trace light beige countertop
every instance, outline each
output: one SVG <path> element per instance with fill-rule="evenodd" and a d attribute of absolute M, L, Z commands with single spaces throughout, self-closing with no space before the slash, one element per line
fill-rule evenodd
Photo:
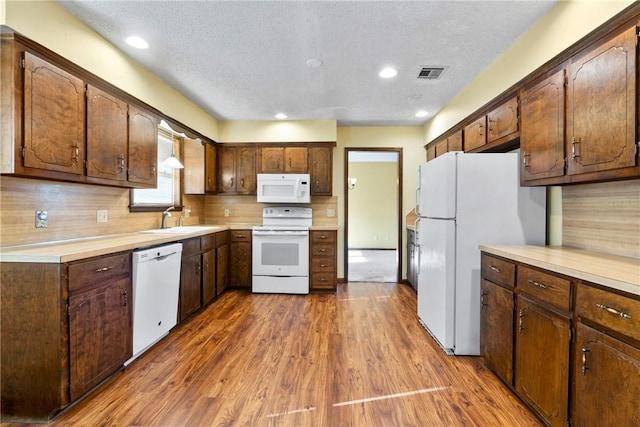
<path fill-rule="evenodd" d="M 336 231 L 338 230 L 338 226 L 336 225 L 312 225 L 310 228 L 310 230 L 315 231 Z"/>
<path fill-rule="evenodd" d="M 479 245 L 480 250 L 494 255 L 503 257 L 586 281 L 638 295 L 640 295 L 640 259 L 619 256 L 565 247 L 539 246 L 517 246 Z"/>
<path fill-rule="evenodd" d="M 219 226 L 209 226 L 203 225 L 193 226 L 192 231 L 186 231 L 190 226 L 184 227 L 185 233 L 159 234 L 151 234 L 143 232 L 135 232 L 100 236 L 42 243 L 4 247 L 0 248 L 0 262 L 27 262 L 50 263 L 62 263 L 123 251 L 153 246 L 231 229 L 251 229 L 250 225 L 244 224 L 243 226 L 232 224 Z"/>

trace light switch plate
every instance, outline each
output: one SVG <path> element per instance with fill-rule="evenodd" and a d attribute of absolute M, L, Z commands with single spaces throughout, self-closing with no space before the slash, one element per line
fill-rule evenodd
<path fill-rule="evenodd" d="M 97 212 L 96 219 L 98 223 L 104 223 L 108 222 L 108 210 L 97 210 Z"/>
<path fill-rule="evenodd" d="M 327 217 L 335 217 L 335 210 L 333 209 L 327 209 Z"/>

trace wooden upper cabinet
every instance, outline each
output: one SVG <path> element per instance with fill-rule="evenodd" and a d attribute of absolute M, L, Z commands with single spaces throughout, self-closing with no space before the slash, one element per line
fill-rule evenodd
<path fill-rule="evenodd" d="M 311 195 L 332 195 L 333 153 L 333 146 L 315 146 L 309 148 L 309 150 L 311 161 L 310 173 L 311 185 Z"/>
<path fill-rule="evenodd" d="M 523 183 L 538 179 L 558 177 L 563 177 L 565 170 L 565 145 L 564 132 L 565 102 L 565 71 L 562 69 L 523 90 L 521 100 L 522 118 L 521 116 L 522 128 L 520 133 L 521 163 L 521 179 Z"/>
<path fill-rule="evenodd" d="M 216 192 L 216 147 L 214 144 L 197 139 L 184 138 L 182 142 L 183 158 L 184 169 L 183 170 L 183 182 L 184 194 L 203 194 Z"/>
<path fill-rule="evenodd" d="M 635 25 L 627 30 L 603 42 L 582 54 L 573 57 L 569 67 L 567 103 L 567 143 L 570 148 L 570 158 L 568 162 L 568 170 L 571 175 L 637 166 L 636 141 L 636 116 L 637 32 Z"/>
<path fill-rule="evenodd" d="M 128 180 L 139 185 L 141 187 L 150 187 L 155 188 L 157 184 L 157 117 L 153 114 L 138 107 L 131 105 L 129 107 L 129 169 Z"/>
<path fill-rule="evenodd" d="M 236 177 L 237 181 L 236 186 L 236 192 L 243 194 L 256 194 L 256 151 L 255 147 L 248 147 L 238 147 L 238 155 Z"/>
<path fill-rule="evenodd" d="M 218 180 L 217 187 L 219 193 L 255 194 L 256 190 L 256 147 L 252 146 L 230 145 L 223 145 L 218 148 Z"/>
<path fill-rule="evenodd" d="M 307 173 L 309 168 L 308 167 L 308 147 L 284 147 L 284 169 L 285 173 Z"/>
<path fill-rule="evenodd" d="M 462 130 L 458 130 L 458 131 L 448 136 L 447 141 L 447 150 L 450 151 L 462 151 L 463 149 L 463 137 Z"/>
<path fill-rule="evenodd" d="M 435 156 L 437 157 L 441 155 L 446 153 L 448 151 L 447 140 L 445 139 L 435 143 Z"/>
<path fill-rule="evenodd" d="M 487 143 L 497 142 L 502 139 L 504 141 L 512 139 L 519 129 L 518 122 L 518 101 L 517 97 L 513 97 L 498 107 L 487 114 Z"/>
<path fill-rule="evenodd" d="M 83 80 L 25 51 L 24 58 L 24 167 L 61 172 L 77 175 L 84 175 L 85 143 L 85 93 Z"/>
<path fill-rule="evenodd" d="M 235 192 L 235 182 L 236 160 L 237 151 L 236 147 L 223 145 L 217 150 L 218 160 L 218 186 L 217 191 L 220 193 L 224 193 Z"/>
<path fill-rule="evenodd" d="M 284 170 L 284 147 L 280 146 L 262 146 L 260 150 L 261 151 L 260 172 L 263 173 L 282 173 Z"/>
<path fill-rule="evenodd" d="M 128 107 L 127 103 L 91 85 L 87 85 L 87 177 L 103 178 L 116 181 L 125 181 L 127 177 L 126 171 L 128 134 L 127 123 Z"/>
<path fill-rule="evenodd" d="M 216 155 L 217 148 L 215 144 L 209 143 L 204 143 L 205 153 L 205 193 L 215 193 L 217 190 Z"/>
<path fill-rule="evenodd" d="M 465 152 L 473 150 L 481 147 L 486 144 L 486 116 L 483 116 L 478 119 L 464 127 L 464 138 L 463 147 Z"/>
<path fill-rule="evenodd" d="M 260 173 L 308 173 L 309 169 L 308 164 L 308 147 L 272 146 L 262 146 L 260 149 Z"/>
<path fill-rule="evenodd" d="M 426 150 L 427 151 L 426 156 L 426 161 L 429 161 L 434 159 L 435 157 L 436 159 L 436 151 L 435 144 L 433 143 L 431 143 L 427 145 Z"/>

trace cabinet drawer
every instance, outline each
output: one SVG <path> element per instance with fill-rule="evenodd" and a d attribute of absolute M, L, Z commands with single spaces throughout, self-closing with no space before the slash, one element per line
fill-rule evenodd
<path fill-rule="evenodd" d="M 313 231 L 310 233 L 311 241 L 314 243 L 321 243 L 325 242 L 330 243 L 336 243 L 336 232 L 332 231 Z"/>
<path fill-rule="evenodd" d="M 335 257 L 336 251 L 336 246 L 333 244 L 314 244 L 311 248 L 311 257 Z"/>
<path fill-rule="evenodd" d="M 486 254 L 482 252 L 481 259 L 481 274 L 483 278 L 493 283 L 507 287 L 512 289 L 514 287 L 515 277 L 515 264 Z"/>
<path fill-rule="evenodd" d="M 183 246 L 182 251 L 182 259 L 186 258 L 196 254 L 200 252 L 200 238 L 198 237 L 193 238 L 181 241 Z"/>
<path fill-rule="evenodd" d="M 519 266 L 517 273 L 517 285 L 519 292 L 527 294 L 541 301 L 546 302 L 561 309 L 570 310 L 570 299 L 571 281 L 567 279 L 524 266 Z"/>
<path fill-rule="evenodd" d="M 246 241 L 251 242 L 252 238 L 252 234 L 251 230 L 231 230 L 229 231 L 230 235 L 230 241 L 234 242 L 241 241 Z"/>
<path fill-rule="evenodd" d="M 311 260 L 310 272 L 336 272 L 336 267 L 335 258 L 331 257 L 316 257 Z"/>
<path fill-rule="evenodd" d="M 635 299 L 584 284 L 580 284 L 577 289 L 576 302 L 576 314 L 581 317 L 590 320 L 617 332 L 619 332 L 636 340 L 640 340 L 640 300 Z"/>
<path fill-rule="evenodd" d="M 85 288 L 89 289 L 96 283 L 104 283 L 114 279 L 118 279 L 130 276 L 131 272 L 131 252 L 121 252 L 119 253 L 76 263 L 70 264 L 68 268 L 69 278 L 69 292 L 82 290 Z"/>
<path fill-rule="evenodd" d="M 216 236 L 216 247 L 220 247 L 228 244 L 229 238 L 229 231 L 222 231 L 224 232 L 219 232 L 215 234 Z"/>
<path fill-rule="evenodd" d="M 310 282 L 310 288 L 315 289 L 334 289 L 336 285 L 336 275 L 333 273 L 315 273 L 311 275 Z"/>
<path fill-rule="evenodd" d="M 200 247 L 203 252 L 213 248 L 216 247 L 216 234 L 209 234 L 200 237 Z"/>

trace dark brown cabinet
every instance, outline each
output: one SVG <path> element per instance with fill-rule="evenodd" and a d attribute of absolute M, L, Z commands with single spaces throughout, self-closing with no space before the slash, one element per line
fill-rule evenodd
<path fill-rule="evenodd" d="M 525 184 L 531 181 L 558 177 L 562 177 L 565 172 L 564 126 L 565 108 L 565 71 L 562 69 L 524 89 L 522 95 L 522 125 L 520 146 L 521 150 L 521 182 Z"/>
<path fill-rule="evenodd" d="M 146 187 L 155 188 L 157 184 L 157 117 L 153 114 L 141 108 L 131 105 L 129 107 L 129 165 L 128 180 L 140 187 Z"/>
<path fill-rule="evenodd" d="M 71 264 L 69 266 L 69 335 L 70 397 L 73 402 L 118 369 L 127 360 L 132 356 L 131 263 L 130 251 L 116 254 Z"/>
<path fill-rule="evenodd" d="M 183 247 L 180 277 L 180 288 L 179 311 L 180 321 L 183 321 L 196 311 L 201 307 L 202 289 L 201 290 L 202 262 L 200 248 L 200 238 L 197 237 L 182 241 Z"/>
<path fill-rule="evenodd" d="M 333 230 L 323 231 L 319 230 L 310 231 L 310 292 L 335 292 L 337 288 L 337 232 Z"/>
<path fill-rule="evenodd" d="M 482 116 L 464 127 L 464 136 L 463 147 L 465 152 L 474 150 L 478 149 L 486 144 L 487 140 L 486 131 L 486 116 Z"/>
<path fill-rule="evenodd" d="M 513 97 L 488 113 L 486 117 L 487 129 L 487 144 L 499 144 L 504 141 L 508 141 L 518 137 L 519 126 L 518 97 Z"/>
<path fill-rule="evenodd" d="M 310 166 L 309 170 L 311 182 L 311 195 L 326 196 L 332 196 L 333 158 L 333 146 L 325 145 L 327 146 L 313 146 L 309 148 Z"/>
<path fill-rule="evenodd" d="M 230 230 L 229 243 L 228 287 L 244 289 L 251 289 L 251 282 L 252 278 L 251 274 L 252 254 L 252 234 L 251 230 Z"/>
<path fill-rule="evenodd" d="M 24 52 L 24 142 L 22 152 L 24 167 L 77 175 L 83 175 L 86 144 L 85 135 L 85 93 L 83 80 L 40 58 L 28 52 Z"/>
<path fill-rule="evenodd" d="M 183 172 L 183 186 L 184 194 L 215 194 L 217 190 L 216 161 L 216 146 L 208 141 L 204 142 L 199 139 L 194 139 L 184 138 L 182 141 L 182 158 L 184 166 Z"/>
<path fill-rule="evenodd" d="M 87 85 L 87 176 L 123 182 L 127 180 L 128 120 L 128 107 L 127 103 L 106 92 L 91 85 Z"/>
<path fill-rule="evenodd" d="M 481 257 L 481 277 L 480 340 L 480 353 L 489 367 L 504 381 L 509 385 L 513 385 L 513 367 L 514 347 L 513 330 L 514 306 L 515 264 L 483 253 Z"/>
<path fill-rule="evenodd" d="M 216 291 L 217 267 L 216 258 L 216 234 L 209 234 L 200 238 L 201 242 L 202 258 L 202 305 L 205 306 L 215 298 L 217 294 Z"/>
<path fill-rule="evenodd" d="M 235 145 L 223 145 L 218 148 L 218 193 L 233 194 L 256 194 L 256 149 L 255 146 Z"/>
<path fill-rule="evenodd" d="M 308 173 L 308 147 L 286 146 L 263 146 L 260 149 L 261 160 L 260 163 L 260 173 Z"/>
<path fill-rule="evenodd" d="M 229 248 L 228 244 L 229 236 L 229 231 L 225 231 L 216 234 L 216 295 L 220 295 L 226 290 L 228 285 L 229 257 Z"/>

